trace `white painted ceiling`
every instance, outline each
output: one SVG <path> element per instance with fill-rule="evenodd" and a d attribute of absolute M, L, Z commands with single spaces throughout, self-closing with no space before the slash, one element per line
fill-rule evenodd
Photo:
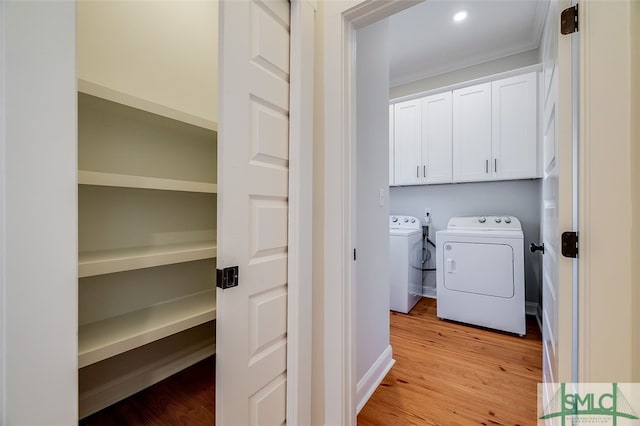
<path fill-rule="evenodd" d="M 389 25 L 390 47 L 390 78 L 392 87 L 402 84 L 533 49 L 538 48 L 545 16 L 548 4 L 547 0 L 426 0 L 426 1 L 392 16 Z M 460 10 L 467 10 L 468 18 L 460 23 L 453 22 L 453 15 Z"/>

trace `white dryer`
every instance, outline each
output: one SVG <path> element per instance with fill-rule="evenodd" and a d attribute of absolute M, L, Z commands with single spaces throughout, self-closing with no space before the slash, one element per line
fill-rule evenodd
<path fill-rule="evenodd" d="M 422 226 L 419 219 L 409 216 L 394 216 L 390 216 L 390 309 L 402 313 L 408 313 L 422 297 L 422 254 L 423 250 L 422 235 Z"/>
<path fill-rule="evenodd" d="M 482 216 L 478 217 L 454 217 L 449 220 L 447 229 L 436 233 L 437 289 L 437 313 L 438 317 L 514 333 L 522 335 L 526 334 L 524 268 L 524 245 L 522 228 L 518 219 L 511 216 Z"/>

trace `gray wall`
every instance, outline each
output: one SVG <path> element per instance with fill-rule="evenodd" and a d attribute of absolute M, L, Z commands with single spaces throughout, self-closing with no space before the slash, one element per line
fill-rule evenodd
<path fill-rule="evenodd" d="M 446 229 L 449 218 L 453 216 L 496 215 L 508 215 L 515 216 L 521 221 L 524 233 L 525 257 L 526 302 L 538 303 L 539 297 L 541 261 L 539 254 L 531 254 L 528 249 L 530 242 L 539 243 L 541 202 L 541 180 L 519 180 L 517 181 L 505 181 L 395 187 L 390 188 L 390 213 L 395 214 L 416 216 L 422 220 L 425 208 L 431 208 L 432 223 L 430 230 L 430 239 L 435 242 L 435 233 L 439 230 Z M 424 286 L 435 287 L 435 272 L 426 272 L 424 279 Z M 434 268 L 435 250 L 432 250 L 432 259 L 428 266 Z"/>
<path fill-rule="evenodd" d="M 383 354 L 390 344 L 389 305 L 389 249 L 388 218 L 389 214 L 388 191 L 388 143 L 388 88 L 389 74 L 388 51 L 388 23 L 387 19 L 357 30 L 356 68 L 357 81 L 356 202 L 356 245 L 357 249 L 356 276 L 356 378 L 359 383 Z M 384 202 L 381 207 L 379 191 L 384 191 Z"/>

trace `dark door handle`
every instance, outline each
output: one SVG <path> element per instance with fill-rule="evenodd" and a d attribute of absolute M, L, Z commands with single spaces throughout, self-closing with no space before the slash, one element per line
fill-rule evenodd
<path fill-rule="evenodd" d="M 545 251 L 544 247 L 544 244 L 540 245 L 536 245 L 535 243 L 531 243 L 530 246 L 530 250 L 533 254 L 534 253 L 537 251 L 541 251 L 543 255 Z"/>

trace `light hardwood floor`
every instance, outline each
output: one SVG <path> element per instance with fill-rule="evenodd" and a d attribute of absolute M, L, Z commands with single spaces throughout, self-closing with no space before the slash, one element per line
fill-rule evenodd
<path fill-rule="evenodd" d="M 541 381 L 542 369 L 542 348 L 540 331 L 534 317 L 527 317 L 527 335 L 523 338 L 513 335 L 436 319 L 436 300 L 423 298 L 409 315 L 391 312 L 391 343 L 396 363 L 358 416 L 358 425 L 444 425 L 536 425 L 537 383 Z"/>

